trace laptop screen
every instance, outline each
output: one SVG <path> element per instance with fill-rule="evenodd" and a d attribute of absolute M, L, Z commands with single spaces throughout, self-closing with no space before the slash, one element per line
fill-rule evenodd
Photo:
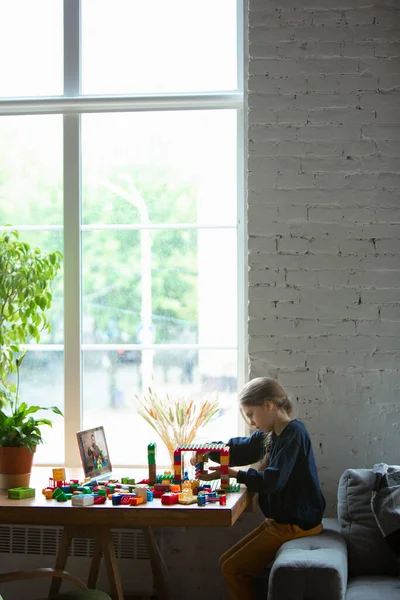
<path fill-rule="evenodd" d="M 107 474 L 111 474 L 112 469 L 105 435 L 104 428 L 102 426 L 78 432 L 77 437 L 80 454 L 85 477 L 92 479 L 103 478 Z"/>

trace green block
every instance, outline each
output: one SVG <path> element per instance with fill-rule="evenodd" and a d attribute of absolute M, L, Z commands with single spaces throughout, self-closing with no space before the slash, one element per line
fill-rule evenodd
<path fill-rule="evenodd" d="M 27 487 L 20 487 L 18 488 L 9 489 L 8 492 L 8 498 L 11 499 L 21 499 L 35 497 L 35 489 Z"/>
<path fill-rule="evenodd" d="M 53 498 L 57 500 L 59 502 L 64 502 L 68 500 L 68 496 L 72 497 L 72 494 L 67 494 L 60 489 L 62 488 L 56 488 L 54 492 L 53 493 Z"/>

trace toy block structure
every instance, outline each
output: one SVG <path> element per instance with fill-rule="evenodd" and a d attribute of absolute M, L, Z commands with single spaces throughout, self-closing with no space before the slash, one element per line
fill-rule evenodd
<path fill-rule="evenodd" d="M 205 464 L 208 457 L 206 455 L 210 452 L 218 452 L 220 455 L 221 488 L 225 489 L 229 489 L 229 476 L 228 472 L 229 466 L 229 447 L 224 444 L 210 444 L 212 443 L 199 445 L 195 444 L 189 444 L 178 446 L 174 452 L 174 483 L 180 485 L 182 482 L 182 453 L 188 451 L 197 453 L 196 464 L 196 479 L 200 479 L 202 474 L 208 473 L 205 469 Z"/>
<path fill-rule="evenodd" d="M 156 482 L 156 443 L 152 443 L 148 444 L 148 459 L 149 479 L 149 485 L 154 485 Z"/>
<path fill-rule="evenodd" d="M 49 483 L 47 487 L 52 488 L 53 490 L 57 488 L 60 488 L 66 485 L 66 476 L 65 469 L 63 468 L 54 468 L 53 470 L 52 468 L 52 473 L 53 477 L 49 478 Z"/>

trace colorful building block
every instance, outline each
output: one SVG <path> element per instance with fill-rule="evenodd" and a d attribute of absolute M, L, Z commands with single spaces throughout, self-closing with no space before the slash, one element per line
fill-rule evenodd
<path fill-rule="evenodd" d="M 178 493 L 166 492 L 168 493 L 164 493 L 161 497 L 161 504 L 166 505 L 173 505 L 178 503 L 179 499 L 179 495 Z"/>
<path fill-rule="evenodd" d="M 94 504 L 94 496 L 90 494 L 91 495 L 84 494 L 80 494 L 78 495 L 74 495 L 71 499 L 71 505 L 74 506 L 90 506 Z"/>
<path fill-rule="evenodd" d="M 136 495 L 139 498 L 141 498 L 143 503 L 147 503 L 147 486 L 143 485 L 137 485 L 135 489 Z"/>
<path fill-rule="evenodd" d="M 28 498 L 35 497 L 35 489 L 27 487 L 21 487 L 17 488 L 12 488 L 8 490 L 8 498 L 11 499 L 23 499 Z"/>

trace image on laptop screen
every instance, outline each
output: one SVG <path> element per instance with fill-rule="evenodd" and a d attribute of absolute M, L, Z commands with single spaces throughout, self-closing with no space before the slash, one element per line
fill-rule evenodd
<path fill-rule="evenodd" d="M 87 430 L 78 432 L 77 437 L 80 454 L 85 477 L 92 479 L 105 478 L 104 476 L 111 473 L 112 469 L 104 430 L 105 429 L 101 426 Z"/>

